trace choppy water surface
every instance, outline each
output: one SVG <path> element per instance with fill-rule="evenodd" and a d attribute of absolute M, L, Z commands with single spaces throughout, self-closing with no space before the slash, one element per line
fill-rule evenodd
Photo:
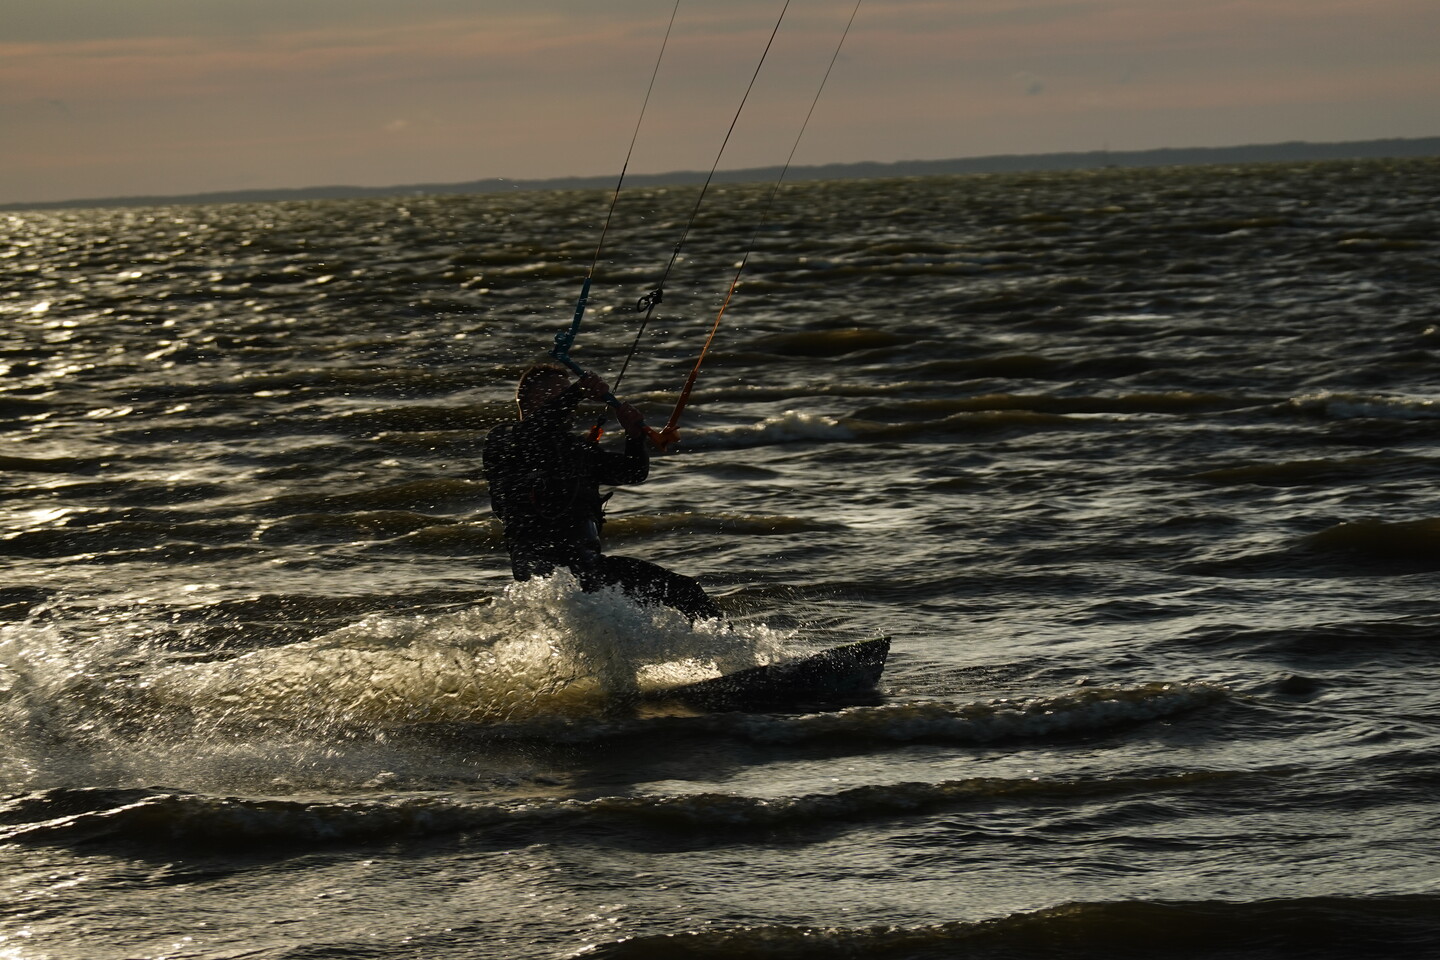
<path fill-rule="evenodd" d="M 1439 163 L 1416 161 L 797 184 L 780 192 L 691 405 L 682 449 L 656 459 L 651 482 L 613 498 L 609 547 L 698 575 L 733 623 L 689 625 L 556 580 L 512 588 L 477 463 L 485 430 L 510 414 L 513 379 L 567 323 L 609 196 L 568 193 L 0 214 L 0 866 L 0 953 L 7 957 L 781 957 L 1422 955 L 1440 948 L 1437 688 L 1440 419 Z M 653 715 L 620 706 L 634 688 L 694 678 L 881 632 L 895 639 L 882 697 L 835 711 Z M 751 235 L 766 187 L 714 187 L 620 392 L 662 421 Z M 575 358 L 613 379 L 636 328 L 628 305 L 652 286 L 696 197 L 684 189 L 623 194 Z"/>

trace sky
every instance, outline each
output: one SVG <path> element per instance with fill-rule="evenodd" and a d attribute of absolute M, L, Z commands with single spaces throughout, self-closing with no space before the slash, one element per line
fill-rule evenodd
<path fill-rule="evenodd" d="M 617 174 L 625 160 L 675 0 L 0 0 L 0 203 L 336 185 L 377 186 Z M 1321 142 L 1440 135 L 1440 3 L 1435 0 L 864 0 L 795 155 L 795 164 L 943 159 L 1004 154 L 1222 146 L 1302 140 Z M 681 0 L 628 169 L 644 173 L 710 169 L 785 0 Z M 793 0 L 721 160 L 720 169 L 778 165 L 788 156 L 855 4 L 853 0 Z"/>

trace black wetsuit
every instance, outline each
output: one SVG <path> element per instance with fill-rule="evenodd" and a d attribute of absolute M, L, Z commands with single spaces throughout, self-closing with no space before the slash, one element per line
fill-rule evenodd
<path fill-rule="evenodd" d="M 488 435 L 481 453 L 493 509 L 503 524 L 505 542 L 517 581 L 545 575 L 560 567 L 571 569 L 586 592 L 616 584 L 638 602 L 666 604 L 677 609 L 691 619 L 720 617 L 719 609 L 694 581 L 639 559 L 603 555 L 599 538 L 605 499 L 599 487 L 642 483 L 648 475 L 649 459 L 644 440 L 627 436 L 624 452 L 607 451 L 598 444 L 571 432 L 574 412 L 583 395 L 578 385 L 572 385 L 526 419 L 497 425 Z"/>

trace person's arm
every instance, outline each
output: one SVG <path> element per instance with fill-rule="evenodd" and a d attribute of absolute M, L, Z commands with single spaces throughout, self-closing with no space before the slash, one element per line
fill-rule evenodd
<path fill-rule="evenodd" d="M 585 373 L 576 381 L 549 399 L 529 418 L 546 428 L 566 427 L 573 417 L 575 410 L 583 398 L 600 401 L 610 396 L 609 387 L 601 378 L 592 373 Z"/>
<path fill-rule="evenodd" d="M 486 480 L 493 513 L 503 521 L 509 520 L 510 512 L 509 493 L 514 470 L 514 461 L 511 433 L 512 424 L 502 424 L 493 428 L 487 433 L 482 448 L 482 471 Z"/>
<path fill-rule="evenodd" d="M 606 485 L 632 485 L 641 483 L 648 477 L 649 459 L 649 448 L 643 428 L 643 418 L 639 411 L 629 403 L 620 403 L 615 410 L 617 418 L 626 432 L 626 443 L 623 453 L 602 451 L 598 470 L 600 482 Z"/>

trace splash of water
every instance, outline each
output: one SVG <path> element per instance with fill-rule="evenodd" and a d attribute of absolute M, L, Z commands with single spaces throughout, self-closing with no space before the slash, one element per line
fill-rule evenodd
<path fill-rule="evenodd" d="M 461 723 L 488 727 L 569 721 L 623 711 L 641 690 L 704 679 L 773 660 L 786 637 L 764 627 L 688 621 L 669 608 L 637 606 L 615 589 L 584 594 L 568 572 L 511 586 L 492 602 L 441 614 L 374 615 L 312 640 L 248 652 L 229 659 L 186 660 L 134 636 L 131 628 L 114 637 L 74 636 L 53 625 L 8 626 L 0 640 L 0 716 L 9 756 L 0 767 L 0 781 L 15 786 L 75 782 L 130 783 L 144 776 L 168 780 L 181 760 L 194 769 L 203 755 L 210 767 L 204 778 L 229 780 L 233 771 L 282 770 L 292 763 L 331 764 L 336 754 L 424 724 Z"/>
<path fill-rule="evenodd" d="M 223 663 L 188 664 L 163 670 L 146 682 L 148 692 L 166 703 L 205 704 L 214 720 L 285 719 L 311 726 L 444 722 L 513 723 L 535 718 L 591 715 L 623 702 L 645 687 L 698 680 L 770 660 L 779 637 L 754 627 L 742 634 L 719 622 L 691 624 L 669 608 L 637 606 L 614 589 L 584 594 L 567 571 L 551 577 L 513 584 L 492 604 L 436 615 L 374 616 L 308 642 L 250 653 Z"/>

